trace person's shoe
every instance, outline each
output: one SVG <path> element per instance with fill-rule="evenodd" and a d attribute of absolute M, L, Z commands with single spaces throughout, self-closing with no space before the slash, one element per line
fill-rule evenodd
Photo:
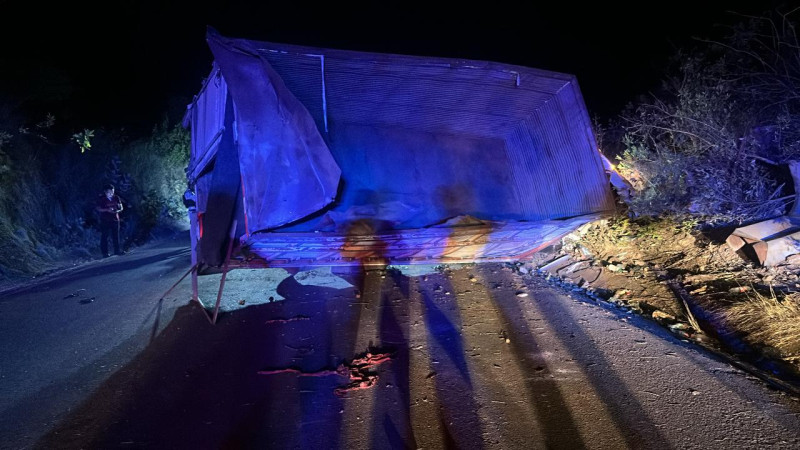
<path fill-rule="evenodd" d="M 107 258 L 111 256 L 112 255 L 105 253 L 107 254 L 103 254 L 103 258 Z"/>

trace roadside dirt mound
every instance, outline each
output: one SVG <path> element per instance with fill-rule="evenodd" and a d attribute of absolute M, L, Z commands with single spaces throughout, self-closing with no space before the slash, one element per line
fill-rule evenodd
<path fill-rule="evenodd" d="M 756 266 L 722 242 L 718 242 L 693 229 L 693 224 L 670 219 L 631 219 L 621 216 L 589 223 L 563 238 L 560 243 L 537 256 L 536 260 L 520 266 L 520 271 L 538 273 L 565 288 L 586 294 L 595 301 L 629 310 L 649 317 L 665 326 L 680 337 L 729 354 L 785 379 L 800 380 L 800 257 L 787 259 L 784 264 L 770 268 Z"/>

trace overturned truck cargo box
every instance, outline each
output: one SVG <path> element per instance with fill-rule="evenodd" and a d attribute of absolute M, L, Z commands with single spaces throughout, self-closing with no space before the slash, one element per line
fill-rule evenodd
<path fill-rule="evenodd" d="M 186 179 L 196 195 L 196 210 L 192 210 L 193 255 L 198 267 L 219 267 L 224 263 L 254 266 L 365 265 L 515 260 L 530 254 L 590 220 L 613 210 L 613 197 L 575 76 L 500 63 L 360 52 L 298 46 L 224 37 L 210 29 L 206 38 L 215 60 L 210 75 L 188 109 L 183 123 L 191 129 L 192 146 Z"/>

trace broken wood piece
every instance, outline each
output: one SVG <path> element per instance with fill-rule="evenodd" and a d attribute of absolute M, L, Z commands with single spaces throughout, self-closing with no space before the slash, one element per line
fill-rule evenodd
<path fill-rule="evenodd" d="M 559 270 L 566 266 L 572 262 L 570 255 L 564 255 L 541 267 L 540 270 L 551 273 L 553 275 L 557 275 Z"/>
<path fill-rule="evenodd" d="M 789 256 L 800 253 L 800 232 L 796 232 L 790 235 L 755 243 L 752 246 L 761 264 L 768 267 L 776 265 L 783 262 Z"/>
<path fill-rule="evenodd" d="M 742 227 L 736 228 L 726 240 L 729 246 L 735 251 L 748 244 L 771 239 L 787 231 L 790 231 L 795 229 L 800 230 L 800 223 L 797 219 L 786 216 L 763 221 Z"/>
<path fill-rule="evenodd" d="M 790 255 L 800 253 L 800 218 L 785 216 L 763 221 L 735 229 L 725 242 L 735 251 L 750 249 L 757 263 L 766 266 L 772 266 L 785 260 Z"/>

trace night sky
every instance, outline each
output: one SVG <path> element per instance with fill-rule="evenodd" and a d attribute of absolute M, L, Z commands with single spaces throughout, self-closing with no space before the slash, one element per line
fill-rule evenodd
<path fill-rule="evenodd" d="M 590 115 L 603 120 L 616 115 L 626 103 L 656 87 L 669 58 L 677 48 L 692 45 L 692 36 L 712 36 L 735 18 L 728 11 L 756 14 L 782 2 L 731 1 L 715 8 L 702 1 L 641 2 L 641 6 L 582 6 L 576 2 L 548 2 L 546 6 L 485 1 L 474 7 L 459 6 L 446 14 L 430 7 L 432 3 L 382 2 L 368 8 L 313 7 L 303 2 L 284 3 L 223 1 L 208 7 L 199 2 L 120 1 L 106 2 L 104 6 L 88 6 L 75 1 L 46 6 L 38 2 L 0 0 L 0 83 L 0 99 L 17 106 L 33 115 L 51 111 L 59 121 L 74 128 L 124 126 L 131 130 L 151 128 L 167 112 L 177 118 L 211 68 L 211 55 L 204 40 L 207 25 L 228 36 L 319 47 L 497 61 L 577 75 Z"/>

